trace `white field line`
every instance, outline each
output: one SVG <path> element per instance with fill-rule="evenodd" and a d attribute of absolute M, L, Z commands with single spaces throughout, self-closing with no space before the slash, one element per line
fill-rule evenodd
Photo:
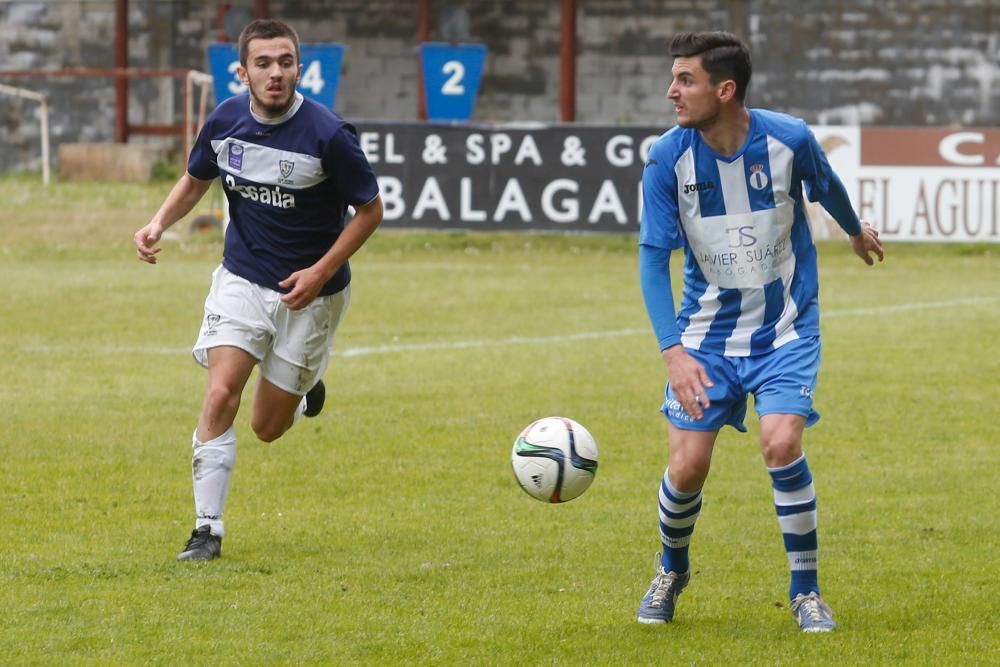
<path fill-rule="evenodd" d="M 332 352 L 335 357 L 349 358 L 391 353 L 472 349 L 511 346 L 536 345 L 643 335 L 653 336 L 651 328 L 638 328 L 587 332 L 548 336 L 515 336 L 503 338 L 415 343 L 393 343 L 374 346 L 351 347 Z M 870 315 L 877 316 L 901 312 L 956 308 L 962 306 L 998 303 L 1000 297 L 983 296 L 940 301 L 918 302 L 871 307 L 825 310 L 821 312 L 821 319 Z M 22 351 L 44 354 L 54 354 L 66 352 L 89 352 L 97 354 L 126 354 L 161 355 L 170 356 L 190 353 L 190 347 L 156 347 L 128 345 L 118 346 L 51 346 L 23 346 Z"/>
<path fill-rule="evenodd" d="M 941 301 L 921 302 L 849 309 L 833 310 L 821 310 L 820 321 L 831 318 L 864 315 L 878 315 L 898 312 L 953 308 L 957 306 L 986 304 L 1000 302 L 1000 297 L 983 296 Z"/>
<path fill-rule="evenodd" d="M 554 336 L 530 337 L 517 336 L 505 338 L 462 341 L 418 343 L 402 343 L 365 347 L 348 348 L 334 354 L 343 357 L 353 357 L 392 352 L 439 350 L 451 350 L 489 347 L 531 345 L 641 335 L 652 335 L 651 329 L 642 328 L 607 331 L 587 332 Z"/>

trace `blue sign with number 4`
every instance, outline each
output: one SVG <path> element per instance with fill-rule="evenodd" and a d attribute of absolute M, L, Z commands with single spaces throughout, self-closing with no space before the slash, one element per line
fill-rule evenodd
<path fill-rule="evenodd" d="M 334 107 L 344 50 L 344 45 L 333 43 L 300 44 L 302 68 L 302 73 L 297 89 L 304 95 L 331 109 Z M 239 59 L 238 46 L 233 43 L 218 43 L 208 46 L 208 57 L 217 103 L 232 96 L 245 93 L 247 89 L 238 76 Z"/>
<path fill-rule="evenodd" d="M 482 76 L 487 50 L 485 44 L 467 44 L 425 43 L 420 45 L 420 51 L 428 120 L 439 121 L 462 121 L 471 119 Z"/>

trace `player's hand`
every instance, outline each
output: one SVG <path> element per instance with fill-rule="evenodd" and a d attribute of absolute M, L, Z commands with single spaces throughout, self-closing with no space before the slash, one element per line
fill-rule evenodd
<path fill-rule="evenodd" d="M 161 249 L 155 246 L 160 239 L 163 233 L 163 228 L 159 223 L 151 222 L 135 233 L 133 240 L 137 251 L 137 255 L 140 260 L 152 264 L 157 262 L 156 254 L 160 252 Z"/>
<path fill-rule="evenodd" d="M 862 220 L 862 230 L 860 234 L 849 237 L 855 253 L 869 266 L 873 265 L 874 261 L 870 254 L 871 252 L 877 257 L 879 262 L 882 262 L 884 258 L 883 246 L 879 238 L 879 232 L 866 221 Z"/>
<path fill-rule="evenodd" d="M 707 394 L 707 388 L 714 386 L 703 366 L 686 352 L 682 345 L 675 345 L 663 350 L 662 355 L 668 367 L 669 381 L 674 394 L 686 412 L 697 421 L 704 416 L 703 409 L 711 406 Z"/>
<path fill-rule="evenodd" d="M 319 294 L 327 280 L 316 268 L 308 268 L 293 273 L 287 278 L 278 283 L 280 287 L 291 290 L 280 298 L 289 310 L 300 310 L 310 304 Z"/>

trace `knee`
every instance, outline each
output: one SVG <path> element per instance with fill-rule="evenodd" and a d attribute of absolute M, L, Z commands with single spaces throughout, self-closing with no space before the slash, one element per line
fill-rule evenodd
<path fill-rule="evenodd" d="M 230 414 L 234 415 L 237 411 L 239 407 L 241 397 L 239 392 L 235 391 L 231 388 L 222 383 L 210 385 L 207 391 L 205 401 L 205 407 L 208 412 L 214 415 Z"/>
<path fill-rule="evenodd" d="M 760 442 L 763 457 L 767 466 L 773 468 L 788 465 L 801 456 L 802 452 L 800 439 L 789 435 L 774 434 Z"/>
<path fill-rule="evenodd" d="M 270 420 L 253 417 L 251 420 L 251 427 L 258 439 L 266 443 L 270 443 L 275 441 L 283 435 L 287 429 L 286 425 L 276 423 Z"/>
<path fill-rule="evenodd" d="M 669 465 L 669 472 L 670 482 L 679 492 L 686 493 L 696 491 L 702 488 L 707 478 L 709 467 L 708 462 L 696 456 L 672 456 Z"/>

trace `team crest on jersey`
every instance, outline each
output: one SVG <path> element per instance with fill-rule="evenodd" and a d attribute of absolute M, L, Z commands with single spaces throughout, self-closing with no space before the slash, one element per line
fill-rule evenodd
<path fill-rule="evenodd" d="M 228 164 L 230 168 L 235 171 L 242 171 L 243 167 L 244 148 L 241 144 L 230 143 L 228 147 Z"/>
<path fill-rule="evenodd" d="M 767 187 L 769 180 L 767 175 L 764 170 L 764 165 L 760 163 L 751 165 L 750 170 L 749 183 L 755 190 L 762 190 Z"/>
<path fill-rule="evenodd" d="M 289 178 L 293 170 L 295 165 L 294 161 L 284 160 L 279 161 L 280 172 L 283 178 Z"/>

